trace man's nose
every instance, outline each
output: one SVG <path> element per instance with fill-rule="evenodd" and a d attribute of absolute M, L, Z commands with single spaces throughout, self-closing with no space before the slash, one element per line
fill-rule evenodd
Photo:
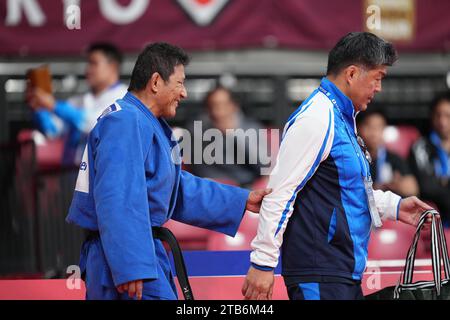
<path fill-rule="evenodd" d="M 382 85 L 380 82 L 375 88 L 375 92 L 378 93 L 382 91 Z"/>
<path fill-rule="evenodd" d="M 187 92 L 186 88 L 183 86 L 181 93 L 181 97 L 182 99 L 186 99 L 188 95 Z"/>

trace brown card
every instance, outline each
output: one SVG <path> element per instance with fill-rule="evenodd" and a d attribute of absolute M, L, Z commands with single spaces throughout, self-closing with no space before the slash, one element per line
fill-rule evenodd
<path fill-rule="evenodd" d="M 29 81 L 31 86 L 35 88 L 39 88 L 43 90 L 48 93 L 52 94 L 52 80 L 51 76 L 50 71 L 47 65 L 46 65 L 28 70 L 27 75 L 27 77 Z"/>

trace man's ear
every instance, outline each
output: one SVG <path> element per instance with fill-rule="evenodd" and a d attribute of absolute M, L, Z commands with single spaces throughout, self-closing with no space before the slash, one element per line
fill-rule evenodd
<path fill-rule="evenodd" d="M 157 93 L 159 89 L 160 83 L 163 80 L 158 72 L 154 72 L 151 76 L 147 84 L 147 86 L 150 91 L 154 93 Z"/>
<path fill-rule="evenodd" d="M 345 79 L 348 85 L 350 85 L 355 79 L 357 77 L 358 69 L 355 65 L 351 65 L 346 68 L 344 73 L 345 75 Z"/>

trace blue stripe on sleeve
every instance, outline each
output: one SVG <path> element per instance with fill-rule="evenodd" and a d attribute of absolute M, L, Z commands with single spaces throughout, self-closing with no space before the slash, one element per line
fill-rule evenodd
<path fill-rule="evenodd" d="M 399 218 L 399 214 L 400 206 L 402 199 L 400 199 L 397 205 L 397 207 L 396 220 L 400 219 Z"/>
<path fill-rule="evenodd" d="M 327 132 L 321 147 L 318 155 L 310 170 L 302 182 L 298 185 L 293 194 L 287 203 L 281 218 L 274 236 L 276 237 L 286 219 L 287 215 L 288 212 L 292 202 L 295 200 L 297 192 L 301 189 L 303 188 L 306 183 L 311 177 L 320 163 L 320 159 L 321 159 L 325 149 L 328 139 L 331 126 L 331 109 L 329 112 L 329 120 Z"/>

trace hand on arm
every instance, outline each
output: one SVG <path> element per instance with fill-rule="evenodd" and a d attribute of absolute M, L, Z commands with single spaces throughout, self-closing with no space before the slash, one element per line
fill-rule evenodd
<path fill-rule="evenodd" d="M 260 211 L 261 204 L 264 197 L 272 192 L 272 189 L 268 188 L 264 189 L 262 189 L 251 191 L 248 197 L 246 205 L 246 210 L 248 210 L 257 213 Z"/>

